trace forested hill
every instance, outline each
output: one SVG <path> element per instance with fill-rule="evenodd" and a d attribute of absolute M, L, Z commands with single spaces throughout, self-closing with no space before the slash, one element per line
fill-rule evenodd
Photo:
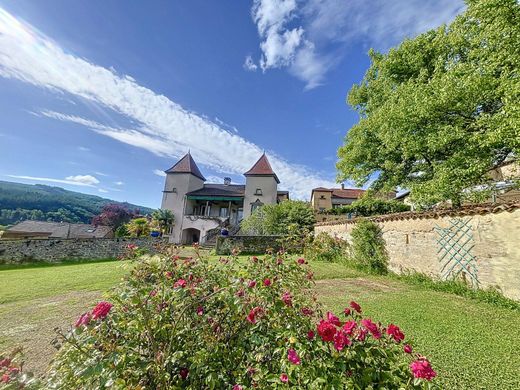
<path fill-rule="evenodd" d="M 117 203 L 125 206 L 130 210 L 139 210 L 142 215 L 152 213 L 152 209 L 124 202 L 118 202 L 96 196 L 66 190 L 62 188 L 43 185 L 31 185 L 4 181 L 0 181 L 0 225 L 10 225 L 26 219 L 34 220 L 90 223 L 92 217 L 98 214 L 104 205 L 111 203 Z"/>

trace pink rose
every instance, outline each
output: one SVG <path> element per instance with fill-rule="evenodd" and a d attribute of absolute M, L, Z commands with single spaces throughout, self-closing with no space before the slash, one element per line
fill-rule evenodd
<path fill-rule="evenodd" d="M 381 333 L 377 325 L 374 323 L 369 319 L 363 319 L 361 322 L 362 325 L 371 333 L 374 338 L 379 339 L 381 338 Z"/>
<path fill-rule="evenodd" d="M 334 346 L 336 350 L 341 351 L 343 350 L 345 346 L 350 346 L 351 342 L 347 336 L 343 331 L 339 331 L 335 334 L 334 339 Z"/>
<path fill-rule="evenodd" d="M 6 373 L 4 373 L 1 378 L 1 381 L 4 383 L 9 383 L 10 379 L 10 376 Z"/>
<path fill-rule="evenodd" d="M 357 325 L 356 321 L 350 320 L 345 323 L 342 329 L 348 335 L 352 335 L 352 334 L 355 329 Z"/>
<path fill-rule="evenodd" d="M 10 365 L 11 361 L 10 359 L 6 358 L 1 360 L 0 361 L 0 367 L 6 367 Z"/>
<path fill-rule="evenodd" d="M 288 383 L 288 375 L 284 373 L 283 372 L 280 376 L 280 379 L 282 383 Z"/>
<path fill-rule="evenodd" d="M 241 385 L 237 384 L 235 384 L 232 389 L 233 390 L 242 390 L 243 388 Z"/>
<path fill-rule="evenodd" d="M 342 325 L 338 317 L 333 314 L 334 313 L 328 312 L 327 313 L 327 319 L 328 321 L 336 326 L 340 327 Z"/>
<path fill-rule="evenodd" d="M 297 353 L 294 349 L 290 349 L 289 348 L 287 357 L 290 362 L 296 365 L 299 365 L 301 362 L 299 357 Z"/>
<path fill-rule="evenodd" d="M 405 336 L 402 332 L 399 327 L 393 324 L 390 324 L 385 332 L 393 338 L 395 342 L 400 343 L 403 339 L 404 341 Z"/>
<path fill-rule="evenodd" d="M 292 297 L 290 293 L 288 292 L 284 292 L 281 299 L 287 306 L 292 306 Z"/>
<path fill-rule="evenodd" d="M 267 287 L 271 285 L 271 280 L 267 278 L 263 281 L 263 285 Z"/>
<path fill-rule="evenodd" d="M 411 354 L 413 349 L 412 349 L 411 345 L 407 344 L 405 344 L 403 348 L 404 352 L 408 354 Z"/>
<path fill-rule="evenodd" d="M 410 366 L 412 372 L 415 378 L 420 378 L 425 379 L 429 381 L 433 379 L 436 375 L 436 372 L 432 368 L 430 363 L 427 359 L 423 357 L 411 363 Z"/>
<path fill-rule="evenodd" d="M 307 338 L 310 340 L 314 339 L 315 335 L 315 332 L 313 330 L 309 330 L 307 334 Z"/>
<path fill-rule="evenodd" d="M 299 258 L 297 261 L 297 263 L 301 265 L 304 264 L 305 264 L 305 259 L 303 258 Z"/>
<path fill-rule="evenodd" d="M 196 313 L 198 314 L 196 315 L 202 316 L 204 312 L 204 310 L 202 306 L 199 306 L 197 309 Z"/>
<path fill-rule="evenodd" d="M 176 281 L 174 285 L 174 288 L 181 287 L 181 288 L 185 288 L 187 284 L 186 280 L 182 279 L 180 279 Z"/>
<path fill-rule="evenodd" d="M 254 288 L 256 285 L 257 284 L 255 280 L 251 280 L 248 284 L 249 289 L 250 288 Z"/>
<path fill-rule="evenodd" d="M 78 319 L 75 324 L 76 329 L 77 328 L 81 326 L 85 326 L 88 325 L 91 319 L 91 315 L 88 311 L 87 313 L 82 314 Z"/>
<path fill-rule="evenodd" d="M 103 319 L 107 316 L 111 309 L 113 305 L 110 303 L 105 301 L 101 301 L 103 302 L 98 303 L 92 312 L 92 318 L 95 319 Z"/>

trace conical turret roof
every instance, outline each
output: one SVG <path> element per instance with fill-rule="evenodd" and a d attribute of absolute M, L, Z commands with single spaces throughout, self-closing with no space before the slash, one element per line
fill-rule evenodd
<path fill-rule="evenodd" d="M 169 169 L 164 172 L 167 173 L 189 173 L 205 181 L 206 181 L 205 177 L 202 174 L 200 170 L 189 152 L 185 156 L 181 158 L 178 162 Z"/>
<path fill-rule="evenodd" d="M 278 184 L 280 182 L 276 174 L 273 170 L 264 152 L 257 162 L 253 166 L 251 169 L 244 173 L 245 176 L 273 176 Z"/>

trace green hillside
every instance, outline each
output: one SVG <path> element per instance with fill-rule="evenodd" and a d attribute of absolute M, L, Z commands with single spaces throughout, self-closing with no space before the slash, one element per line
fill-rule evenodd
<path fill-rule="evenodd" d="M 90 223 L 92 217 L 98 214 L 104 205 L 111 203 L 117 203 L 125 206 L 130 210 L 138 210 L 142 214 L 149 214 L 154 210 L 148 208 L 124 202 L 118 202 L 96 196 L 66 190 L 62 188 L 44 185 L 31 185 L 4 181 L 0 181 L 0 225 L 9 225 L 24 220 L 33 220 L 75 222 Z"/>

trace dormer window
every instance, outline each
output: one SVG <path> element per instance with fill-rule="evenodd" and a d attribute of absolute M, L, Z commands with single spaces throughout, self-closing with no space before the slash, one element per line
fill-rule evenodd
<path fill-rule="evenodd" d="M 257 188 L 254 195 L 262 195 L 262 190 L 259 188 Z"/>
<path fill-rule="evenodd" d="M 172 189 L 172 193 L 177 193 L 177 189 L 175 187 L 173 188 Z"/>

